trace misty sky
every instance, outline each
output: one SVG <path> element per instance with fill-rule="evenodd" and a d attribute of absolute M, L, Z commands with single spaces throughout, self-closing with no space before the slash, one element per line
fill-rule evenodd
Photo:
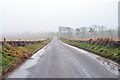
<path fill-rule="evenodd" d="M 109 28 L 117 28 L 118 24 L 118 1 L 120 0 L 2 0 L 0 4 L 1 4 L 0 13 L 1 20 L 0 21 L 0 26 L 2 26 L 2 32 L 5 33 L 16 33 L 29 32 L 33 33 L 38 32 L 47 32 L 52 31 L 56 32 L 58 28 L 58 26 L 68 26 L 73 28 L 74 29 L 78 27 L 86 26 L 90 26 L 95 24 L 98 25 L 103 25 Z"/>

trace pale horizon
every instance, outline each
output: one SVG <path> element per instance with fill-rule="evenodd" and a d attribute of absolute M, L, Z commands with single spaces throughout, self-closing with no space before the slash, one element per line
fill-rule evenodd
<path fill-rule="evenodd" d="M 1 3 L 2 8 L 0 12 L 1 21 L 0 25 L 2 25 L 2 33 L 11 34 L 31 33 L 46 32 L 57 32 L 59 26 L 65 26 L 70 27 L 74 29 L 80 27 L 84 27 L 84 26 L 88 27 L 94 25 L 106 26 L 107 28 L 116 29 L 118 26 L 118 1 L 120 0 L 90 0 L 92 1 L 86 0 L 45 0 L 16 0 L 2 0 L 2 5 Z"/>

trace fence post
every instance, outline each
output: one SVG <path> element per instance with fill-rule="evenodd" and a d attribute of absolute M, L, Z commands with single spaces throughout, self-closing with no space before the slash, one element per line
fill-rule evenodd
<path fill-rule="evenodd" d="M 4 38 L 4 42 L 6 42 L 6 38 Z"/>
<path fill-rule="evenodd" d="M 19 38 L 18 46 L 21 46 L 21 43 Z"/>
<path fill-rule="evenodd" d="M 4 40 L 2 44 L 3 45 L 5 45 L 6 41 L 6 38 L 4 38 Z"/>

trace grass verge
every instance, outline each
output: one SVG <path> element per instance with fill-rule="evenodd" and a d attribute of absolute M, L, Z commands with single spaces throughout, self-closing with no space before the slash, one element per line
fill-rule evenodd
<path fill-rule="evenodd" d="M 4 78 L 5 78 L 7 73 L 9 73 L 14 70 L 17 66 L 24 62 L 24 61 L 30 57 L 36 52 L 42 48 L 50 42 L 50 40 L 46 40 L 48 41 L 44 41 L 40 43 L 30 44 L 27 45 L 23 47 L 15 46 L 11 46 L 6 43 L 4 44 L 6 45 L 2 46 L 2 50 L 0 51 L 2 51 L 0 55 L 1 55 L 2 58 L 0 58 L 2 61 L 3 62 L 0 62 L 1 67 L 0 68 L 1 70 L 2 68 L 2 72 L 0 72 L 0 75 Z"/>
<path fill-rule="evenodd" d="M 118 63 L 120 63 L 120 48 L 113 48 L 109 46 L 104 46 L 97 44 L 92 45 L 92 44 L 87 43 L 77 42 L 73 41 L 65 40 L 62 39 L 62 41 L 70 45 L 83 49 L 96 54 L 104 57 L 107 58 L 111 59 Z"/>

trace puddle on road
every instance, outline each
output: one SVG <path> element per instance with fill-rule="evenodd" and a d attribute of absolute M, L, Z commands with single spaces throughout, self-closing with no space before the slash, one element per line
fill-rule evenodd
<path fill-rule="evenodd" d="M 20 69 L 26 69 L 31 67 L 37 64 L 39 57 L 38 57 L 34 59 L 30 59 L 25 62 L 24 65 L 21 66 Z"/>
<path fill-rule="evenodd" d="M 8 78 L 27 78 L 28 73 L 29 72 L 23 69 L 19 69 L 17 70 L 7 77 Z"/>
<path fill-rule="evenodd" d="M 29 75 L 29 71 L 26 70 L 31 67 L 36 65 L 37 64 L 40 57 L 44 52 L 45 54 L 45 50 L 47 46 L 46 46 L 37 52 L 29 59 L 21 66 L 19 67 L 21 68 L 19 68 L 6 78 L 27 78 L 27 75 Z"/>
<path fill-rule="evenodd" d="M 119 66 L 120 68 L 119 64 L 116 63 L 108 59 L 98 56 L 96 59 L 102 64 L 100 65 L 104 65 L 106 68 L 107 69 L 111 72 L 117 75 L 120 75 L 118 74 L 119 72 Z"/>

